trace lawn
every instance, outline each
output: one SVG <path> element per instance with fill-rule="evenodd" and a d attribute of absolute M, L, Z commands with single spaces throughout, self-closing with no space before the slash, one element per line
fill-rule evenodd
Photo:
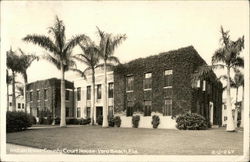
<path fill-rule="evenodd" d="M 102 128 L 99 126 L 78 126 L 80 127 L 54 128 L 47 128 L 26 130 L 26 131 L 7 134 L 7 142 L 10 143 L 39 148 L 55 150 L 66 150 L 75 153 L 74 150 L 81 150 L 80 154 L 135 154 L 140 155 L 144 154 L 151 155 L 212 155 L 216 154 L 231 155 L 242 155 L 243 151 L 243 132 L 241 131 L 230 133 L 225 131 L 225 128 L 221 128 L 198 131 L 182 131 L 178 130 L 156 129 L 120 128 Z M 105 153 L 99 151 L 110 151 Z"/>

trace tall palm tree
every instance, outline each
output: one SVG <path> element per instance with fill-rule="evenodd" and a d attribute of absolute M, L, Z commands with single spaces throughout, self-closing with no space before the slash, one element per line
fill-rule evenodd
<path fill-rule="evenodd" d="M 12 52 L 12 48 L 10 48 L 10 50 L 6 52 L 7 54 L 7 68 L 11 70 L 12 72 L 12 81 L 11 79 L 12 85 L 12 111 L 16 111 L 16 104 L 15 87 L 15 82 L 16 84 L 15 77 L 17 72 L 20 72 L 20 59 L 18 55 L 13 51 Z"/>
<path fill-rule="evenodd" d="M 27 113 L 26 95 L 26 86 L 28 82 L 28 79 L 27 70 L 30 66 L 31 64 L 34 60 L 38 60 L 39 58 L 40 57 L 33 55 L 35 54 L 25 54 L 25 52 L 23 52 L 20 48 L 19 50 L 21 54 L 20 58 L 21 60 L 21 69 L 20 73 L 22 74 L 24 81 L 24 89 L 23 87 L 24 95 L 25 109 L 25 113 Z"/>
<path fill-rule="evenodd" d="M 244 62 L 243 58 L 239 56 L 240 52 L 243 50 L 244 46 L 244 36 L 235 41 L 230 40 L 229 31 L 224 31 L 223 27 L 221 27 L 221 30 L 222 38 L 220 39 L 222 47 L 215 51 L 215 52 L 212 57 L 212 66 L 203 66 L 199 68 L 197 73 L 195 73 L 193 77 L 194 77 L 193 82 L 198 79 L 210 74 L 211 74 L 214 68 L 226 68 L 227 74 L 226 72 L 227 80 L 227 84 L 226 89 L 227 95 L 227 99 L 226 103 L 227 107 L 227 117 L 228 117 L 226 130 L 230 132 L 235 130 L 232 113 L 231 97 L 230 90 L 231 87 L 230 82 L 230 73 L 231 69 L 236 69 L 240 67 L 244 67 Z"/>
<path fill-rule="evenodd" d="M 119 63 L 119 62 L 118 58 L 114 56 L 114 51 L 126 38 L 126 34 L 113 36 L 112 34 L 106 33 L 103 31 L 101 31 L 97 26 L 98 33 L 100 37 L 100 45 L 99 43 L 100 53 L 101 57 L 104 62 L 103 67 L 104 65 L 104 77 L 105 81 L 104 86 L 104 93 L 103 100 L 104 98 L 103 116 L 103 123 L 102 127 L 108 127 L 108 123 L 107 102 L 108 104 L 107 97 L 107 64 L 112 62 Z"/>
<path fill-rule="evenodd" d="M 30 42 L 39 46 L 47 50 L 49 53 L 45 54 L 43 58 L 47 60 L 56 66 L 61 72 L 61 116 L 60 127 L 66 127 L 65 106 L 65 72 L 71 69 L 71 67 L 75 66 L 75 62 L 73 60 L 72 56 L 72 52 L 73 48 L 81 41 L 86 40 L 89 38 L 87 36 L 83 34 L 72 37 L 70 40 L 66 41 L 65 32 L 65 27 L 62 20 L 60 20 L 56 15 L 56 20 L 54 26 L 50 27 L 49 28 L 49 32 L 53 37 L 53 39 L 47 36 L 34 34 L 32 35 L 27 35 L 23 40 L 27 42 Z"/>
<path fill-rule="evenodd" d="M 79 45 L 81 48 L 83 53 L 81 54 L 76 55 L 75 58 L 76 59 L 81 62 L 85 64 L 87 67 L 82 71 L 79 72 L 82 74 L 83 77 L 85 75 L 86 71 L 91 70 L 92 82 L 92 89 L 91 98 L 92 103 L 91 110 L 91 124 L 94 125 L 96 120 L 95 112 L 95 69 L 98 67 L 100 59 L 99 49 L 98 46 L 96 46 L 94 42 L 88 41 L 90 42 L 86 42 L 83 44 L 79 43 Z"/>

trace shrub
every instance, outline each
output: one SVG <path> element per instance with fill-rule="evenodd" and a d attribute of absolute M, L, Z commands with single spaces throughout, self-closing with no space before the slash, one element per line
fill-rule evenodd
<path fill-rule="evenodd" d="M 138 115 L 134 116 L 132 118 L 132 123 L 134 128 L 138 128 L 139 123 L 140 119 L 140 116 Z"/>
<path fill-rule="evenodd" d="M 79 124 L 82 125 L 90 124 L 91 122 L 91 118 L 85 118 L 87 119 L 82 118 L 78 120 Z"/>
<path fill-rule="evenodd" d="M 212 127 L 212 125 L 209 119 L 207 121 L 207 127 L 210 128 Z"/>
<path fill-rule="evenodd" d="M 60 124 L 60 117 L 56 117 L 55 120 L 55 124 Z"/>
<path fill-rule="evenodd" d="M 160 119 L 159 116 L 155 115 L 153 115 L 152 118 L 152 122 L 151 123 L 153 126 L 153 128 L 157 128 L 160 123 Z"/>
<path fill-rule="evenodd" d="M 109 117 L 108 120 L 109 125 L 110 127 L 114 127 L 115 124 L 114 119 L 113 117 Z"/>
<path fill-rule="evenodd" d="M 98 125 L 102 125 L 103 121 L 103 117 L 104 116 L 100 115 L 97 117 L 97 121 Z"/>
<path fill-rule="evenodd" d="M 74 119 L 66 119 L 66 124 L 71 125 L 75 124 L 79 124 L 79 121 L 77 119 L 73 118 Z"/>
<path fill-rule="evenodd" d="M 31 123 L 33 124 L 37 124 L 36 118 L 34 116 L 30 116 Z"/>
<path fill-rule="evenodd" d="M 120 116 L 117 116 L 114 118 L 114 122 L 117 127 L 120 127 L 121 123 L 121 121 Z"/>
<path fill-rule="evenodd" d="M 176 121 L 177 125 L 176 127 L 181 130 L 203 130 L 208 128 L 206 119 L 202 116 L 198 114 L 194 113 L 187 113 L 182 115 L 181 115 L 177 117 Z"/>
<path fill-rule="evenodd" d="M 27 129 L 27 128 L 32 126 L 32 120 L 31 116 L 23 112 L 12 112 L 8 111 L 6 115 L 6 131 L 9 132 L 22 131 Z"/>

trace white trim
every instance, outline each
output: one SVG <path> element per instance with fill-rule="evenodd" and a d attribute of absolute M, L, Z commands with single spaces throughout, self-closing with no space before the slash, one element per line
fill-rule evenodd
<path fill-rule="evenodd" d="M 144 91 L 149 91 L 153 89 L 151 88 L 146 88 L 148 89 L 144 89 Z"/>
<path fill-rule="evenodd" d="M 130 91 L 126 91 L 126 93 L 130 93 L 134 91 L 132 90 L 128 90 Z"/>
<path fill-rule="evenodd" d="M 162 87 L 165 89 L 169 89 L 173 87 L 171 86 L 166 86 L 168 87 Z"/>

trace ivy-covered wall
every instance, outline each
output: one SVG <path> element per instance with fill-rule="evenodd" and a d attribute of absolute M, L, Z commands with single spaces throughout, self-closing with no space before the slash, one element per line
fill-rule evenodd
<path fill-rule="evenodd" d="M 151 99 L 152 101 L 152 112 L 162 112 L 164 105 L 164 70 L 173 70 L 172 97 L 173 117 L 184 112 L 192 111 L 194 104 L 194 98 L 197 98 L 196 90 L 191 87 L 191 74 L 200 66 L 206 63 L 199 55 L 193 46 L 183 48 L 163 53 L 145 58 L 140 58 L 118 66 L 114 68 L 114 104 L 115 112 L 118 113 L 126 110 L 126 103 L 127 99 L 132 100 L 133 98 L 134 104 L 143 105 L 144 100 Z M 148 72 L 152 72 L 152 91 L 143 91 L 143 85 L 144 73 Z M 134 75 L 134 91 L 131 93 L 126 93 L 126 75 Z M 139 106 L 141 113 L 143 110 L 143 106 Z"/>
<path fill-rule="evenodd" d="M 60 116 L 60 100 L 61 102 L 60 93 L 60 83 L 61 85 L 60 79 L 54 78 L 50 78 L 52 79 L 42 80 L 38 81 L 27 84 L 27 88 L 26 97 L 27 97 L 26 104 L 30 106 L 30 107 L 32 113 L 32 109 L 36 109 L 39 108 L 39 112 L 45 111 L 44 109 L 46 106 L 47 110 L 47 114 L 51 116 L 52 116 L 53 108 L 55 108 L 55 116 L 61 117 Z M 66 101 L 66 107 L 68 107 L 73 110 L 72 114 L 74 114 L 74 98 L 73 94 L 74 86 L 73 82 L 65 81 L 65 88 L 67 89 L 71 89 L 69 99 L 69 101 Z M 44 89 L 47 89 L 47 98 L 45 101 L 44 96 Z M 37 96 L 37 92 L 38 88 L 40 91 L 40 99 L 38 100 Z M 30 101 L 30 94 L 31 90 L 33 92 L 32 95 L 32 101 Z"/>

